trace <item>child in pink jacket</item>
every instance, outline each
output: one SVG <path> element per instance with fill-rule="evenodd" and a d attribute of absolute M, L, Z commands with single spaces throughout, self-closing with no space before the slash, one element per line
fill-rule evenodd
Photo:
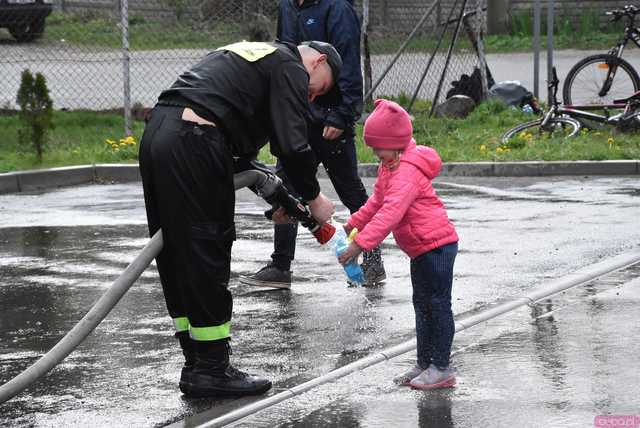
<path fill-rule="evenodd" d="M 435 149 L 417 145 L 412 136 L 412 125 L 408 113 L 395 102 L 380 99 L 375 102 L 375 109 L 364 125 L 364 142 L 373 149 L 380 161 L 378 176 L 373 193 L 364 206 L 351 216 L 345 226 L 347 233 L 356 227 L 360 232 L 339 259 L 342 264 L 356 257 L 362 252 L 375 248 L 392 232 L 398 245 L 411 259 L 410 266 L 413 291 L 413 302 L 416 318 L 417 350 L 417 365 L 396 378 L 396 383 L 420 389 L 429 389 L 451 387 L 455 385 L 455 370 L 449 366 L 450 353 L 454 332 L 454 322 L 451 307 L 451 294 L 454 262 L 457 252 L 458 237 L 455 228 L 449 220 L 444 206 L 432 186 L 432 180 L 440 173 L 441 160 Z"/>

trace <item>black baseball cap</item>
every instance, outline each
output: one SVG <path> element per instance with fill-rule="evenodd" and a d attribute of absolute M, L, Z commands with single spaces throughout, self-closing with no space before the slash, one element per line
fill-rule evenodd
<path fill-rule="evenodd" d="M 340 55 L 332 45 L 328 43 L 320 41 L 309 41 L 301 43 L 327 56 L 327 62 L 331 69 L 333 81 L 333 86 L 325 95 L 316 98 L 315 102 L 321 106 L 332 107 L 341 103 L 341 95 L 338 83 L 340 77 L 342 65 L 343 64 Z"/>

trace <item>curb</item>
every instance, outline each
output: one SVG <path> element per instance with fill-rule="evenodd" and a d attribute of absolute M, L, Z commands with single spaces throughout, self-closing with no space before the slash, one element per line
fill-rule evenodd
<path fill-rule="evenodd" d="M 75 166 L 36 170 L 31 170 L 0 174 L 0 194 L 26 192 L 92 183 L 108 183 L 141 181 L 138 164 L 97 164 L 93 165 Z"/>
<path fill-rule="evenodd" d="M 611 160 L 609 161 L 567 161 L 496 162 L 453 162 L 443 164 L 440 176 L 519 177 L 567 176 L 601 175 L 606 176 L 631 175 L 640 175 L 640 160 Z M 0 194 L 32 191 L 92 183 L 107 183 L 141 181 L 138 164 L 97 164 L 93 165 L 76 166 L 36 170 L 31 170 L 0 174 Z M 358 173 L 360 177 L 377 177 L 378 164 L 367 163 L 358 165 Z M 318 168 L 318 177 L 328 178 L 324 168 Z"/>

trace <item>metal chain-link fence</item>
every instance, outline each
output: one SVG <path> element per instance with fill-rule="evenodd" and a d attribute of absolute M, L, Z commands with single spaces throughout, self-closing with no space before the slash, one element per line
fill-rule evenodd
<path fill-rule="evenodd" d="M 370 3 L 371 20 L 368 30 L 368 38 L 370 46 L 373 89 L 373 96 L 388 96 L 415 97 L 433 101 L 437 96 L 439 100 L 444 100 L 453 82 L 459 80 L 463 74 L 471 75 L 479 62 L 479 57 L 474 45 L 473 41 L 484 24 L 483 13 L 477 16 L 479 2 L 482 10 L 482 0 L 444 0 L 423 3 L 420 8 L 401 7 L 392 1 L 397 9 L 393 14 L 387 14 L 384 21 L 376 20 L 381 14 L 378 10 L 391 7 L 385 2 L 380 5 L 380 1 Z M 392 68 L 384 75 L 392 63 Z M 379 86 L 374 85 L 381 79 Z M 399 57 L 398 52 L 404 47 Z"/>
<path fill-rule="evenodd" d="M 21 70 L 26 68 L 43 73 L 47 79 L 55 108 L 101 110 L 122 108 L 124 88 L 123 61 L 123 38 L 122 3 L 114 1 L 55 0 L 50 4 L 30 3 L 21 1 L 0 6 L 0 27 L 0 48 L 2 52 L 0 63 L 3 77 L 0 81 L 0 107 L 14 108 Z M 210 50 L 240 38 L 273 38 L 272 24 L 276 6 L 273 1 L 259 0 L 228 1 L 216 0 L 128 0 L 128 34 L 131 101 L 147 106 L 152 105 L 160 91 L 172 83 L 179 74 Z M 32 23 L 40 19 L 47 9 L 51 12 L 44 25 L 32 34 L 30 41 L 13 37 L 17 27 L 36 30 Z"/>
<path fill-rule="evenodd" d="M 274 0 L 240 0 L 232 2 L 225 0 L 54 0 L 51 4 L 38 0 L 10 0 L 0 5 L 0 63 L 0 108 L 14 109 L 21 71 L 27 68 L 46 75 L 55 109 L 79 109 L 100 110 L 121 109 L 124 105 L 128 86 L 132 106 L 152 106 L 160 92 L 171 84 L 179 74 L 214 48 L 240 39 L 269 40 L 274 38 L 278 2 Z M 395 64 L 375 91 L 373 95 L 397 96 L 414 92 L 431 55 L 435 52 L 430 69 L 418 94 L 420 98 L 432 99 L 436 93 L 463 0 L 437 0 L 432 2 L 372 0 L 370 4 L 369 42 L 371 47 L 372 76 L 374 81 L 380 77 L 410 33 L 424 16 L 424 21 Z M 472 72 L 478 61 L 462 27 L 443 84 L 443 97 L 453 80 Z M 478 0 L 466 1 L 466 12 L 475 10 Z M 363 2 L 357 1 L 354 6 L 362 14 Z M 443 40 L 439 48 L 435 49 L 440 36 Z M 473 20 L 475 27 L 483 20 Z"/>

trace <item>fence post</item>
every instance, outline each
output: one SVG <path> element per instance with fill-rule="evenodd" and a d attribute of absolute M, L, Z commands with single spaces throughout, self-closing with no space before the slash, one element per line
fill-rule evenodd
<path fill-rule="evenodd" d="M 548 0 L 547 29 L 547 76 L 549 83 L 552 79 L 553 59 L 554 30 L 555 0 Z M 550 106 L 553 100 L 553 95 L 550 89 L 547 94 L 548 98 L 548 105 Z"/>
<path fill-rule="evenodd" d="M 122 47 L 123 93 L 124 120 L 125 132 L 125 136 L 129 136 L 133 134 L 132 127 L 131 104 L 130 77 L 130 57 L 129 34 L 128 11 L 128 0 L 120 0 L 121 23 L 122 35 Z"/>
<path fill-rule="evenodd" d="M 363 0 L 363 13 L 362 32 L 361 36 L 362 40 L 363 63 L 364 73 L 364 93 L 370 95 L 364 100 L 365 106 L 372 101 L 370 91 L 372 83 L 372 74 L 370 48 L 368 37 L 370 4 L 369 0 Z"/>
<path fill-rule="evenodd" d="M 482 0 L 476 0 L 476 11 L 477 31 L 476 36 L 478 52 L 479 66 L 481 79 L 482 93 L 482 100 L 486 99 L 488 95 L 488 90 L 487 69 L 484 46 L 483 34 L 483 30 L 485 19 L 485 17 L 482 5 Z"/>
<path fill-rule="evenodd" d="M 509 9 L 510 0 L 487 0 L 487 26 L 489 34 L 502 34 L 507 30 Z"/>
<path fill-rule="evenodd" d="M 386 28 L 389 24 L 389 20 L 388 13 L 389 12 L 388 7 L 388 0 L 382 0 L 381 8 L 382 10 L 382 25 Z"/>
<path fill-rule="evenodd" d="M 534 7 L 534 24 L 533 32 L 534 40 L 533 38 L 534 58 L 534 73 L 533 77 L 534 91 L 534 96 L 539 100 L 539 91 L 540 69 L 540 52 L 541 42 L 540 38 L 541 34 L 541 0 L 535 0 Z"/>

